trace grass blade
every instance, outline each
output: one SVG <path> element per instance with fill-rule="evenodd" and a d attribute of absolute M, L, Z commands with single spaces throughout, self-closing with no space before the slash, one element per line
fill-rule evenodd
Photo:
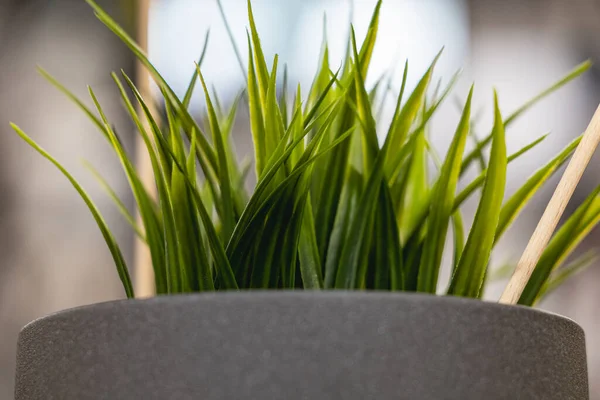
<path fill-rule="evenodd" d="M 390 141 L 389 147 L 393 149 L 401 149 L 407 136 L 408 132 L 424 102 L 426 91 L 432 76 L 433 70 L 441 54 L 441 51 L 434 59 L 427 71 L 419 82 L 402 109 L 394 115 L 386 141 Z M 390 182 L 394 182 L 400 170 L 401 160 L 398 156 L 399 152 L 394 150 L 389 156 L 385 163 L 386 176 Z"/>
<path fill-rule="evenodd" d="M 360 60 L 358 54 L 354 30 L 352 30 L 352 45 L 355 59 L 357 64 L 354 72 L 355 82 L 355 88 L 357 100 L 357 108 L 359 120 L 364 121 L 362 140 L 363 140 L 363 167 L 366 175 L 369 174 L 379 150 L 375 121 L 372 114 L 372 107 L 365 86 L 361 70 Z"/>
<path fill-rule="evenodd" d="M 469 297 L 478 297 L 484 281 L 488 262 L 493 244 L 496 229 L 499 220 L 505 186 L 507 160 L 504 127 L 498 104 L 497 94 L 494 92 L 494 106 L 495 114 L 493 131 L 494 135 L 488 173 L 486 179 L 481 198 L 472 227 L 458 265 L 452 276 L 448 293 L 454 295 Z"/>
<path fill-rule="evenodd" d="M 157 294 L 169 293 L 169 288 L 167 274 L 167 265 L 164 242 L 165 244 L 163 222 L 156 203 L 142 184 L 130 159 L 125 155 L 125 151 L 119 143 L 111 139 L 108 133 L 107 134 L 123 167 L 137 203 L 139 212 L 145 228 L 146 238 L 151 255 L 155 278 L 156 290 Z M 150 159 L 154 176 L 160 173 L 156 153 L 151 140 L 138 116 L 117 75 L 113 73 L 111 75 L 119 90 L 122 99 L 130 116 L 142 138 Z"/>
<path fill-rule="evenodd" d="M 133 52 L 136 57 L 147 69 L 159 87 L 164 89 L 167 94 L 165 100 L 171 103 L 175 111 L 181 118 L 184 125 L 184 131 L 189 134 L 195 129 L 198 132 L 203 132 L 198 125 L 170 87 L 162 76 L 150 62 L 146 54 L 126 32 L 102 8 L 98 6 L 94 0 L 85 0 L 92 8 L 97 18 L 103 23 Z M 213 150 L 210 144 L 203 135 L 198 135 L 198 150 L 202 156 L 208 161 L 204 172 L 207 176 L 217 169 L 217 161 Z"/>
<path fill-rule="evenodd" d="M 247 79 L 244 64 L 242 60 L 241 53 L 234 38 L 233 34 L 227 19 L 222 5 L 221 0 L 217 0 L 217 3 L 222 20 L 227 32 L 229 39 L 234 51 L 237 60 L 240 67 L 241 72 L 244 79 Z"/>
<path fill-rule="evenodd" d="M 559 268 L 556 272 L 552 274 L 550 278 L 541 290 L 540 292 L 539 299 L 543 298 L 550 294 L 567 280 L 576 274 L 595 264 L 599 259 L 598 254 L 594 251 L 589 251 L 567 265 Z"/>
<path fill-rule="evenodd" d="M 255 70 L 250 37 L 248 36 L 249 55 L 248 70 L 248 91 L 251 131 L 253 139 L 255 160 L 256 175 L 258 180 L 262 177 L 262 173 L 265 167 L 267 160 L 265 124 L 263 114 L 263 109 L 261 100 L 260 89 Z"/>
<path fill-rule="evenodd" d="M 185 93 L 182 103 L 183 107 L 188 108 L 194 91 L 198 76 L 195 68 Z M 201 67 L 205 57 L 207 49 L 210 36 L 210 28 L 206 33 L 202 50 L 199 58 L 197 64 L 200 68 Z"/>
<path fill-rule="evenodd" d="M 404 274 L 401 255 L 399 229 L 396 222 L 397 218 L 389 190 L 386 185 L 382 182 L 381 193 L 378 208 L 376 211 L 375 230 L 377 234 L 374 238 L 375 243 L 372 250 L 374 254 L 372 265 L 370 265 L 369 277 L 372 277 L 374 281 L 370 287 L 376 290 L 400 290 L 404 285 Z"/>
<path fill-rule="evenodd" d="M 542 254 L 517 304 L 532 306 L 539 299 L 545 285 L 553 272 L 571 253 L 583 239 L 600 221 L 600 187 L 597 187 L 567 220 L 555 234 Z"/>
<path fill-rule="evenodd" d="M 462 157 L 470 127 L 470 116 L 473 87 L 471 87 L 460 121 L 441 170 L 441 174 L 433 189 L 428 221 L 427 235 L 424 243 L 423 256 L 419 270 L 417 290 L 422 292 L 435 293 L 437 286 L 437 281 L 449 223 L 451 218 L 455 192 L 460 172 Z"/>
<path fill-rule="evenodd" d="M 526 102 L 506 118 L 504 122 L 506 128 L 507 127 L 525 112 L 541 100 L 551 94 L 582 74 L 589 69 L 593 64 L 589 61 L 585 61 L 576 67 L 559 80 Z M 472 162 L 478 158 L 478 154 L 492 141 L 492 135 L 491 133 L 483 139 L 464 159 L 461 169 L 461 175 L 468 169 Z"/>
<path fill-rule="evenodd" d="M 111 232 L 99 211 L 89 196 L 85 191 L 69 172 L 55 159 L 40 146 L 15 124 L 11 123 L 11 127 L 16 131 L 19 136 L 40 154 L 58 168 L 62 174 L 66 177 L 82 198 L 88 207 L 94 218 L 101 232 L 114 260 L 120 278 L 128 298 L 133 298 L 135 297 L 133 288 L 126 263 L 119 247 Z"/>
<path fill-rule="evenodd" d="M 430 190 L 428 180 L 427 148 L 425 132 L 422 128 L 416 135 L 415 141 L 412 146 L 410 160 L 402 188 L 400 191 L 398 214 L 402 216 L 400 223 L 400 237 L 404 239 L 411 236 L 414 231 L 419 227 L 419 221 L 423 220 L 427 214 L 430 194 Z"/>
<path fill-rule="evenodd" d="M 527 203 L 544 183 L 564 164 L 580 142 L 581 136 L 569 144 L 565 149 L 543 167 L 534 173 L 517 192 L 510 197 L 505 203 L 502 209 L 498 226 L 496 232 L 495 242 L 497 242 L 512 222 Z"/>
<path fill-rule="evenodd" d="M 452 217 L 453 240 L 454 242 L 453 263 L 453 267 L 452 272 L 453 274 L 458 264 L 464 248 L 464 225 L 462 215 L 459 210 L 453 212 Z"/>
<path fill-rule="evenodd" d="M 227 154 L 225 148 L 223 135 L 221 133 L 219 123 L 203 76 L 198 66 L 196 66 L 201 83 L 204 89 L 209 117 L 210 127 L 212 133 L 213 139 L 217 154 L 218 162 L 218 173 L 221 195 L 220 200 L 222 203 L 223 214 L 221 215 L 222 219 L 222 235 L 224 242 L 228 241 L 234 229 L 235 224 L 233 199 Z"/>
<path fill-rule="evenodd" d="M 110 139 L 106 136 L 102 122 L 83 102 L 63 85 L 45 70 L 39 66 L 37 69 L 40 74 L 49 82 L 72 101 L 77 107 L 81 109 L 84 113 L 105 136 L 110 143 Z"/>
<path fill-rule="evenodd" d="M 84 167 L 89 170 L 94 177 L 98 182 L 114 203 L 121 214 L 126 221 L 132 228 L 136 234 L 142 241 L 146 241 L 145 235 L 137 224 L 134 218 L 107 181 L 103 177 L 88 161 L 84 161 Z"/>
<path fill-rule="evenodd" d="M 326 289 L 335 287 L 335 281 L 338 269 L 340 265 L 340 259 L 346 240 L 352 218 L 356 215 L 358 207 L 363 190 L 364 179 L 361 173 L 354 168 L 350 167 L 348 173 L 341 195 L 333 227 L 330 238 L 327 244 L 327 248 L 325 264 L 325 279 L 324 284 Z"/>
<path fill-rule="evenodd" d="M 305 289 L 323 289 L 322 269 L 317 246 L 316 239 L 314 221 L 312 210 L 310 195 L 307 198 L 302 219 L 302 225 L 300 233 L 300 238 L 298 250 L 302 280 Z"/>
<path fill-rule="evenodd" d="M 254 60 L 258 82 L 260 97 L 263 101 L 263 106 L 265 100 L 269 82 L 269 75 L 266 63 L 266 59 L 264 55 L 255 22 L 250 0 L 248 0 L 247 4 L 250 27 L 250 32 L 252 40 L 252 47 L 254 54 Z"/>
<path fill-rule="evenodd" d="M 458 210 L 463 203 L 480 187 L 484 184 L 486 178 L 487 168 L 481 172 L 479 176 L 466 186 L 456 197 L 454 203 L 453 210 Z M 518 158 L 536 146 L 547 138 L 548 134 L 545 134 L 540 137 L 509 156 L 507 159 L 507 163 L 510 163 Z"/>

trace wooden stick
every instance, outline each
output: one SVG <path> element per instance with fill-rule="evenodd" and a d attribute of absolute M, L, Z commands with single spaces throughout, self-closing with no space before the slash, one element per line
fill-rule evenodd
<path fill-rule="evenodd" d="M 531 275 L 551 237 L 572 195 L 600 141 L 600 105 L 592 118 L 579 144 L 541 218 L 512 276 L 499 301 L 505 304 L 516 304 L 520 297 Z"/>
<path fill-rule="evenodd" d="M 140 239 L 136 235 L 134 245 L 134 286 L 136 297 L 149 297 L 155 294 L 154 275 L 150 253 L 147 245 Z M 142 183 L 152 197 L 153 195 L 156 199 L 156 188 L 151 164 L 149 156 L 141 135 L 136 135 L 136 167 Z M 149 12 L 151 0 L 137 0 L 137 42 L 144 52 L 148 53 L 148 26 Z M 153 105 L 152 96 L 151 77 L 148 71 L 138 59 L 136 66 L 136 74 L 137 86 L 143 98 L 147 100 L 146 102 L 152 114 L 156 115 Z M 149 125 L 146 118 L 141 118 L 145 130 L 149 130 Z M 136 219 L 138 226 L 142 226 L 141 218 L 138 210 L 136 214 Z"/>

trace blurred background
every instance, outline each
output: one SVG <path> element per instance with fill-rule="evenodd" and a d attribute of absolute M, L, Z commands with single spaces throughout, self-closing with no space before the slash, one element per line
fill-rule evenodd
<path fill-rule="evenodd" d="M 0 259 L 0 400 L 13 398 L 15 344 L 19 329 L 31 320 L 65 308 L 125 297 L 107 249 L 87 208 L 63 176 L 25 145 L 7 125 L 13 120 L 72 171 L 96 201 L 121 244 L 129 261 L 133 255 L 133 236 L 93 177 L 82 166 L 81 159 L 89 160 L 107 178 L 129 207 L 134 203 L 116 158 L 87 118 L 35 71 L 39 64 L 77 94 L 87 99 L 86 85 L 91 85 L 131 152 L 134 146 L 134 131 L 121 106 L 109 73 L 121 69 L 133 75 L 135 62 L 128 50 L 98 21 L 83 0 L 0 0 Z M 403 60 L 410 59 L 409 85 L 413 85 L 442 46 L 446 46 L 436 74 L 447 79 L 460 67 L 464 70 L 454 94 L 462 103 L 471 82 L 476 82 L 475 103 L 482 113 L 477 134 L 486 135 L 491 125 L 492 87 L 498 88 L 501 108 L 506 115 L 587 58 L 600 66 L 600 0 L 384 0 L 378 42 L 369 77 L 371 82 L 388 68 L 396 66 L 398 87 Z M 178 93 L 184 92 L 203 44 L 206 29 L 211 29 L 210 40 L 203 73 L 217 89 L 222 103 L 232 102 L 244 81 L 214 0 L 153 0 L 150 14 L 149 51 L 151 59 Z M 278 53 L 289 68 L 290 82 L 308 85 L 316 69 L 322 36 L 323 16 L 326 12 L 332 65 L 340 64 L 351 18 L 359 38 L 363 38 L 375 1 L 367 0 L 329 0 L 253 0 L 254 10 L 267 59 Z M 509 154 L 545 132 L 552 132 L 549 139 L 509 167 L 508 194 L 515 190 L 528 175 L 584 130 L 600 100 L 600 70 L 596 67 L 534 108 L 514 124 L 507 133 Z M 582 325 L 587 334 L 592 399 L 600 399 L 600 264 L 578 275 L 539 306 L 570 317 Z M 495 264 L 517 261 L 556 184 L 556 178 L 539 193 L 493 254 Z M 437 150 L 444 152 L 460 116 L 451 97 L 434 121 L 432 138 Z M 221 0 L 235 36 L 245 57 L 245 29 L 247 22 L 245 0 Z M 130 32 L 135 32 L 135 0 L 106 0 L 98 2 Z M 594 158 L 568 209 L 572 210 L 599 181 L 600 158 Z M 249 133 L 245 108 L 238 114 L 235 135 L 242 152 L 248 152 Z M 599 245 L 600 234 L 596 231 L 582 246 L 581 251 Z M 196 96 L 191 105 L 198 116 L 203 112 L 202 96 Z M 497 300 L 503 285 L 493 285 L 486 297 Z M 475 204 L 470 202 L 464 212 L 472 216 Z"/>

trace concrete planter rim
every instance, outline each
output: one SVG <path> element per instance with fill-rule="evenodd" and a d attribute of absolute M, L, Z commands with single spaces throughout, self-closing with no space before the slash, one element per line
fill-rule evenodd
<path fill-rule="evenodd" d="M 16 400 L 46 398 L 47 393 L 57 393 L 47 398 L 79 398 L 85 400 L 112 398 L 166 398 L 175 390 L 175 398 L 240 399 L 266 398 L 315 399 L 337 398 L 352 399 L 372 398 L 427 399 L 442 398 L 467 400 L 515 398 L 511 384 L 527 399 L 589 399 L 584 330 L 568 317 L 533 308 L 452 296 L 440 296 L 418 293 L 373 291 L 257 291 L 202 293 L 109 301 L 60 311 L 32 321 L 20 330 L 17 360 Z M 107 397 L 87 392 L 88 388 L 105 388 L 115 379 L 114 368 L 126 375 Z M 146 377 L 165 375 L 182 380 L 164 389 Z M 267 387 L 248 386 L 247 377 L 263 373 Z M 214 370 L 225 372 L 235 370 L 232 389 Z M 534 379 L 534 383 L 525 383 L 518 377 L 521 369 Z M 262 350 L 271 356 L 271 365 L 260 364 Z M 389 326 L 386 334 L 378 335 L 377 324 Z M 66 371 L 72 371 L 75 376 L 60 382 Z M 406 390 L 398 393 L 397 383 Z M 152 354 L 137 358 L 140 352 Z M 312 367 L 295 367 L 295 363 Z M 153 344 L 144 343 L 147 337 Z"/>
<path fill-rule="evenodd" d="M 557 313 L 532 307 L 520 305 L 507 305 L 492 301 L 448 295 L 438 295 L 416 292 L 406 292 L 343 290 L 323 290 L 319 291 L 303 290 L 242 290 L 240 291 L 228 291 L 159 295 L 147 298 L 124 299 L 110 300 L 73 307 L 46 314 L 29 322 L 21 328 L 21 332 L 42 321 L 55 317 L 75 312 L 93 311 L 99 307 L 109 307 L 116 304 L 139 303 L 145 303 L 150 304 L 154 302 L 173 301 L 187 301 L 196 300 L 200 301 L 204 298 L 211 298 L 223 296 L 231 297 L 260 296 L 271 297 L 287 296 L 303 298 L 308 297 L 334 297 L 339 296 L 344 297 L 349 296 L 367 299 L 374 296 L 387 297 L 391 300 L 400 299 L 407 296 L 425 301 L 433 301 L 453 302 L 457 305 L 464 303 L 478 303 L 482 307 L 486 307 L 502 309 L 518 309 L 558 318 L 572 323 L 584 332 L 582 327 L 573 319 Z"/>

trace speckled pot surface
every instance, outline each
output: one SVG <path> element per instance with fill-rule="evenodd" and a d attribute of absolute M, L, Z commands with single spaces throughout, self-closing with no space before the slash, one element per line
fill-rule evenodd
<path fill-rule="evenodd" d="M 103 399 L 459 399 L 588 399 L 588 389 L 584 333 L 576 323 L 563 317 L 535 310 L 457 298 L 409 294 L 344 292 L 250 292 L 161 297 L 145 300 L 115 301 L 64 311 L 35 321 L 25 327 L 19 336 L 15 400 L 52 399 L 98 400 Z"/>

